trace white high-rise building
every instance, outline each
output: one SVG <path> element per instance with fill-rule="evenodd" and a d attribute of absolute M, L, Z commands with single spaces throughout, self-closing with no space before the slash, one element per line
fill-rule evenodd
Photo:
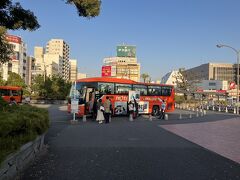
<path fill-rule="evenodd" d="M 63 59 L 60 55 L 56 54 L 50 54 L 46 53 L 48 54 L 44 54 L 44 66 L 45 76 L 49 76 L 50 77 L 54 75 L 58 75 L 62 76 L 62 72 L 61 71 L 62 67 L 62 63 Z"/>
<path fill-rule="evenodd" d="M 75 82 L 77 79 L 78 72 L 77 69 L 77 60 L 75 59 L 70 59 L 69 63 L 70 61 L 70 75 L 69 79 L 71 82 Z"/>
<path fill-rule="evenodd" d="M 26 50 L 27 52 L 26 44 L 23 42 L 21 37 L 13 35 L 6 35 L 6 38 L 9 43 L 13 48 L 14 53 L 11 57 L 11 60 L 8 62 L 1 65 L 0 64 L 0 69 L 1 75 L 4 80 L 7 80 L 9 73 L 9 72 L 13 72 L 20 75 L 22 77 L 26 84 L 28 84 L 27 75 L 28 74 L 27 69 L 27 57 Z"/>
<path fill-rule="evenodd" d="M 46 49 L 46 53 L 49 54 L 53 54 L 58 55 L 62 57 L 62 62 L 60 72 L 62 73 L 60 73 L 65 80 L 69 80 L 70 65 L 69 62 L 69 55 L 70 49 L 68 44 L 62 39 L 51 39 L 47 44 Z"/>

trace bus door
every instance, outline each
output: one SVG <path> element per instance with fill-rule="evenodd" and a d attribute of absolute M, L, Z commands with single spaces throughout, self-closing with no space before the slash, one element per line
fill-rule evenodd
<path fill-rule="evenodd" d="M 93 108 L 95 97 L 95 89 L 93 88 L 86 88 L 86 93 L 85 100 L 86 104 L 85 102 L 86 109 L 85 110 L 86 114 L 89 114 L 93 112 Z"/>

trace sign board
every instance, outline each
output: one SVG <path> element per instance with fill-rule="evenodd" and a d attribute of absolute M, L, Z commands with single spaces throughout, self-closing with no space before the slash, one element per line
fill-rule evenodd
<path fill-rule="evenodd" d="M 79 102 L 78 103 L 78 99 L 71 99 L 71 113 L 78 113 L 78 108 L 79 110 L 78 106 Z"/>
<path fill-rule="evenodd" d="M 116 76 L 116 66 L 102 66 L 102 77 L 109 77 Z"/>
<path fill-rule="evenodd" d="M 134 57 L 135 59 L 136 55 L 136 46 L 123 45 L 121 46 L 117 46 L 117 57 Z"/>
<path fill-rule="evenodd" d="M 22 41 L 20 37 L 12 35 L 6 35 L 6 38 L 8 42 L 14 43 L 21 44 Z"/>
<path fill-rule="evenodd" d="M 230 82 L 229 87 L 230 91 L 231 89 L 235 89 L 236 87 L 236 86 L 235 82 Z"/>
<path fill-rule="evenodd" d="M 140 101 L 140 91 L 129 91 L 129 101 L 132 101 L 133 103 L 134 99 L 138 102 Z"/>
<path fill-rule="evenodd" d="M 144 113 L 149 113 L 149 102 L 147 101 L 140 101 L 138 104 L 138 110 L 139 114 Z"/>

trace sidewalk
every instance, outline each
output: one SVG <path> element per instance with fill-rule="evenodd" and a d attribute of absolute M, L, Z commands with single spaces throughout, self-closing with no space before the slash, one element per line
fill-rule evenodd
<path fill-rule="evenodd" d="M 233 118 L 225 120 L 213 122 L 196 123 L 184 124 L 166 125 L 162 125 L 161 127 L 188 140 L 201 146 L 227 158 L 232 160 L 240 164 L 240 118 L 236 117 L 237 118 Z"/>

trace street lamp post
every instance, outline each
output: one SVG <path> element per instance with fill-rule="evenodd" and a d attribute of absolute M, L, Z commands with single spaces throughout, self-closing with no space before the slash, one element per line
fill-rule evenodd
<path fill-rule="evenodd" d="M 232 49 L 237 55 L 237 114 L 239 114 L 239 84 L 240 86 L 239 81 L 239 61 L 240 57 L 239 59 L 240 54 L 240 50 L 238 50 L 230 46 L 221 44 L 217 44 L 219 45 L 215 45 L 219 48 L 226 47 Z"/>

